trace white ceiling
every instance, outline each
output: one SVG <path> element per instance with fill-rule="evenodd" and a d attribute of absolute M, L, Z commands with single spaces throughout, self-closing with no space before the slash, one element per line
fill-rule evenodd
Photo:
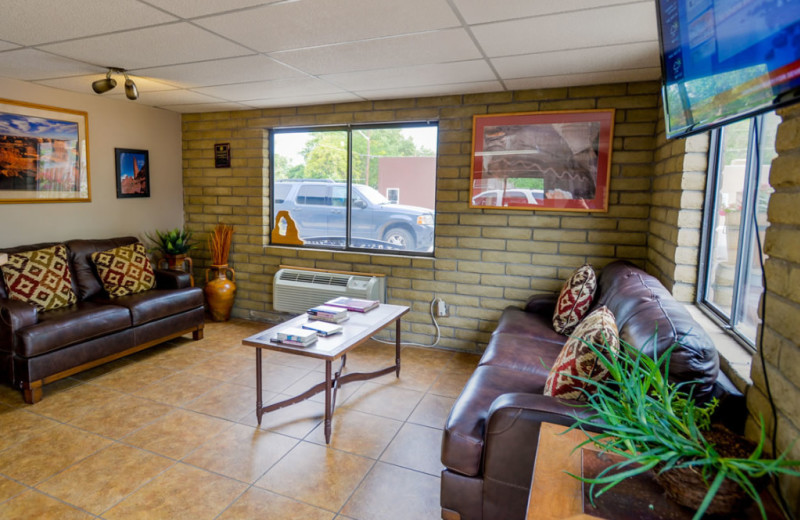
<path fill-rule="evenodd" d="M 0 0 L 0 76 L 93 95 L 90 84 L 105 75 L 107 66 L 127 69 L 137 84 L 140 103 L 178 112 L 229 110 L 609 83 L 656 79 L 660 76 L 654 0 L 60 0 Z M 116 88 L 102 96 L 125 99 L 121 80 Z"/>

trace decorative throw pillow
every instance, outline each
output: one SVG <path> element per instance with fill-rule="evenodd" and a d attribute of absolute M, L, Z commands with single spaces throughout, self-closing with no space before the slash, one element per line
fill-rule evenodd
<path fill-rule="evenodd" d="M 93 253 L 91 258 L 95 265 L 104 287 L 111 298 L 115 298 L 148 290 L 155 286 L 155 276 L 151 263 L 147 257 L 145 247 L 139 242 L 105 251 Z"/>
<path fill-rule="evenodd" d="M 589 264 L 585 264 L 573 272 L 562 288 L 557 302 L 553 320 L 553 326 L 555 331 L 561 334 L 570 335 L 587 312 L 592 302 L 597 286 L 597 279 L 593 269 Z"/>
<path fill-rule="evenodd" d="M 17 300 L 33 304 L 41 311 L 47 311 L 74 304 L 78 300 L 72 289 L 71 274 L 68 267 L 66 246 L 58 245 L 49 248 L 7 255 L 7 261 L 0 267 L 11 299 Z"/>
<path fill-rule="evenodd" d="M 587 396 L 585 392 L 593 393 L 598 388 L 589 382 L 576 379 L 572 376 L 581 377 L 600 382 L 608 376 L 608 371 L 595 354 L 584 342 L 588 342 L 603 349 L 608 348 L 614 356 L 619 349 L 618 331 L 613 313 L 603 305 L 590 313 L 578 326 L 563 347 L 550 372 L 545 385 L 544 395 L 559 397 L 567 399 L 586 400 Z"/>

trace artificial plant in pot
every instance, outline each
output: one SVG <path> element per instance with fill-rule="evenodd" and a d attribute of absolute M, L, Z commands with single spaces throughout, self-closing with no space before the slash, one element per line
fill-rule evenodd
<path fill-rule="evenodd" d="M 230 317 L 236 292 L 235 277 L 235 271 L 227 265 L 232 241 L 234 226 L 218 223 L 210 235 L 208 242 L 212 265 L 206 271 L 206 283 L 204 291 L 213 321 L 227 321 Z M 231 273 L 228 279 L 227 273 Z M 211 279 L 208 274 L 212 274 Z"/>
<path fill-rule="evenodd" d="M 603 434 L 586 434 L 590 438 L 578 447 L 590 444 L 623 457 L 591 479 L 575 476 L 591 485 L 590 496 L 596 497 L 627 478 L 652 470 L 670 498 L 685 506 L 696 509 L 695 520 L 706 514 L 723 514 L 742 506 L 749 498 L 755 501 L 763 519 L 766 515 L 759 493 L 769 476 L 782 474 L 800 477 L 800 461 L 786 460 L 786 452 L 776 459 L 762 458 L 765 437 L 762 419 L 761 437 L 756 445 L 719 426 L 711 424 L 711 417 L 717 402 L 698 405 L 692 395 L 691 382 L 675 384 L 668 380 L 670 355 L 676 344 L 659 357 L 652 358 L 621 339 L 617 353 L 604 345 L 587 344 L 610 373 L 608 379 L 599 383 L 576 377 L 597 386 L 596 392 L 586 392 L 586 406 L 593 412 L 590 417 L 576 416 L 578 428 L 591 424 L 596 428 L 598 420 L 603 423 Z"/>
<path fill-rule="evenodd" d="M 153 245 L 150 249 L 151 252 L 158 252 L 167 263 L 169 268 L 183 270 L 184 264 L 187 260 L 187 255 L 190 250 L 195 247 L 195 243 L 191 240 L 192 236 L 190 231 L 183 229 L 176 228 L 172 230 L 164 231 L 155 230 L 155 235 L 146 234 L 147 238 L 151 241 Z M 191 272 L 191 261 L 189 260 L 190 265 L 189 272 Z"/>

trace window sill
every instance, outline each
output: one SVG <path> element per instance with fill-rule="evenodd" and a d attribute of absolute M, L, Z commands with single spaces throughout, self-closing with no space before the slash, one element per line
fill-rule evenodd
<path fill-rule="evenodd" d="M 747 387 L 752 384 L 750 373 L 753 354 L 743 346 L 717 323 L 709 317 L 697 305 L 687 305 L 687 309 L 691 315 L 703 328 L 709 335 L 714 343 L 720 355 L 720 368 L 731 380 L 738 389 L 744 393 Z"/>

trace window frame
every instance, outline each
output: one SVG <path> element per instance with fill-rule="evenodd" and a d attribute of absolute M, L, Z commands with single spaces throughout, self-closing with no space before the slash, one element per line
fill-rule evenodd
<path fill-rule="evenodd" d="M 336 131 L 346 133 L 347 164 L 346 179 L 345 230 L 345 240 L 344 247 L 339 247 L 320 245 L 301 245 L 269 244 L 302 249 L 320 249 L 338 252 L 363 252 L 373 254 L 385 254 L 418 257 L 435 257 L 436 226 L 435 217 L 436 213 L 435 208 L 431 211 L 434 217 L 432 243 L 431 251 L 414 251 L 394 249 L 361 248 L 351 246 L 353 197 L 362 195 L 354 193 L 353 184 L 353 142 L 352 133 L 359 130 L 401 129 L 406 128 L 433 127 L 437 128 L 437 144 L 435 152 L 436 165 L 434 175 L 438 175 L 438 169 L 439 145 L 438 140 L 439 120 L 422 120 L 420 121 L 407 121 L 345 124 L 309 126 L 274 127 L 269 129 L 269 167 L 268 171 L 270 195 L 269 200 L 269 213 L 270 231 L 275 227 L 275 201 L 272 195 L 275 191 L 275 135 L 283 133 L 294 133 Z"/>
<path fill-rule="evenodd" d="M 699 255 L 696 304 L 751 353 L 756 351 L 755 338 L 750 338 L 738 326 L 742 321 L 742 309 L 745 305 L 747 285 L 745 275 L 751 271 L 749 264 L 758 245 L 754 238 L 756 232 L 754 210 L 762 172 L 760 156 L 762 146 L 761 137 L 764 133 L 765 115 L 758 115 L 749 119 L 744 182 L 742 188 L 741 224 L 739 228 L 738 245 L 736 255 L 730 316 L 708 298 L 709 279 L 712 263 L 711 259 L 714 231 L 718 221 L 719 208 L 717 204 L 723 166 L 722 156 L 726 152 L 723 148 L 725 126 L 711 130 L 708 155 L 708 165 Z"/>

